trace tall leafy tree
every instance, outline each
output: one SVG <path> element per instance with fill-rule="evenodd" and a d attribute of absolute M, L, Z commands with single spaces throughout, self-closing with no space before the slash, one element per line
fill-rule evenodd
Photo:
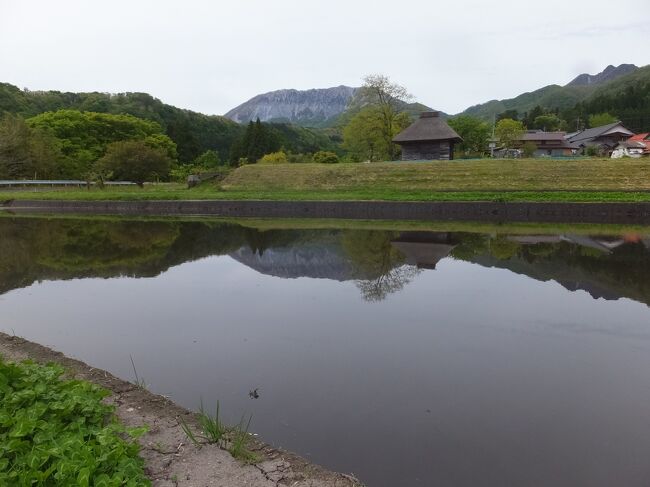
<path fill-rule="evenodd" d="M 163 150 L 150 147 L 144 140 L 128 140 L 111 143 L 108 147 L 104 156 L 95 163 L 94 167 L 96 172 L 106 179 L 133 181 L 142 187 L 145 181 L 152 181 L 160 179 L 164 180 L 168 179 L 172 163 L 172 159 Z"/>
<path fill-rule="evenodd" d="M 495 133 L 496 136 L 506 149 L 512 148 L 517 140 L 520 140 L 525 131 L 525 127 L 521 121 L 509 119 L 502 119 L 496 124 Z"/>
<path fill-rule="evenodd" d="M 57 176 L 57 161 L 61 158 L 56 146 L 52 139 L 40 131 L 29 127 L 22 117 L 6 114 L 0 121 L 0 179 L 12 179 L 51 178 Z"/>
<path fill-rule="evenodd" d="M 490 136 L 491 129 L 488 123 L 477 118 L 467 115 L 459 115 L 448 120 L 448 124 L 462 137 L 463 141 L 456 146 L 456 150 L 466 155 L 479 155 L 484 153 L 487 149 L 488 140 Z"/>
<path fill-rule="evenodd" d="M 412 99 L 412 95 L 402 86 L 391 81 L 387 76 L 379 74 L 367 75 L 363 80 L 364 82 L 361 88 L 361 97 L 366 105 L 374 109 L 374 113 L 381 128 L 381 136 L 383 140 L 383 145 L 388 148 L 388 159 L 394 159 L 398 157 L 399 149 L 392 141 L 393 138 L 403 126 L 405 117 L 401 114 L 403 106 Z"/>
<path fill-rule="evenodd" d="M 355 161 L 377 161 L 389 157 L 389 148 L 387 147 L 380 115 L 377 113 L 377 109 L 373 107 L 363 109 L 353 117 L 343 129 L 343 146 L 350 154 Z"/>
<path fill-rule="evenodd" d="M 600 113 L 594 114 L 589 116 L 589 127 L 597 127 L 617 122 L 618 120 L 616 117 L 606 112 L 602 112 L 604 113 Z"/>
<path fill-rule="evenodd" d="M 176 145 L 169 137 L 164 134 L 160 125 L 153 121 L 140 119 L 131 115 L 119 115 L 71 110 L 58 110 L 60 111 L 43 113 L 27 120 L 27 124 L 33 128 L 47 134 L 54 139 L 63 156 L 60 172 L 63 177 L 76 178 L 83 178 L 90 169 L 93 163 L 103 156 L 108 145 L 114 142 L 129 140 L 145 140 L 150 147 L 164 151 L 169 158 L 174 159 L 176 155 Z"/>
<path fill-rule="evenodd" d="M 529 128 L 537 129 L 547 131 L 557 131 L 567 127 L 567 125 L 565 121 L 559 118 L 556 114 L 551 113 L 547 113 L 538 116 L 534 118 L 532 125 L 528 125 Z"/>

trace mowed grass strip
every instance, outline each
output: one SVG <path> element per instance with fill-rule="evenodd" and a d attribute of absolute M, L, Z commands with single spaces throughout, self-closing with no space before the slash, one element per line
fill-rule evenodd
<path fill-rule="evenodd" d="M 222 182 L 207 182 L 191 189 L 180 183 L 163 183 L 147 185 L 143 188 L 131 187 L 110 187 L 103 189 L 74 188 L 47 190 L 23 189 L 0 192 L 0 201 L 17 199 L 72 200 L 274 200 L 278 201 L 317 200 L 450 201 L 565 202 L 637 202 L 650 201 L 650 159 L 597 159 L 551 160 L 546 159 L 445 161 L 416 163 L 328 164 L 309 164 L 247 165 L 234 170 Z"/>
<path fill-rule="evenodd" d="M 520 160 L 464 160 L 409 163 L 335 164 L 331 165 L 311 164 L 251 165 L 242 167 L 233 172 L 222 182 L 221 187 L 226 191 L 332 191 L 433 191 L 551 191 L 555 190 L 586 191 L 650 191 L 650 159 L 588 159 L 568 160 L 524 159 Z"/>

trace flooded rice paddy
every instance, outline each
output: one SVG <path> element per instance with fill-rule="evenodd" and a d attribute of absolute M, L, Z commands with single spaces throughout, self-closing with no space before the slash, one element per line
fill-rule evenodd
<path fill-rule="evenodd" d="M 302 229 L 274 229 L 271 221 L 261 229 L 252 224 L 211 221 L 139 221 L 2 217 L 0 221 L 0 329 L 53 348 L 123 378 L 135 380 L 130 356 L 149 389 L 191 409 L 220 403 L 226 420 L 236 424 L 244 413 L 253 414 L 251 429 L 267 442 L 296 452 L 331 469 L 354 474 L 370 486 L 423 485 L 458 486 L 645 486 L 650 477 L 650 229 L 492 227 L 425 230 L 384 229 L 320 228 L 316 222 Z"/>

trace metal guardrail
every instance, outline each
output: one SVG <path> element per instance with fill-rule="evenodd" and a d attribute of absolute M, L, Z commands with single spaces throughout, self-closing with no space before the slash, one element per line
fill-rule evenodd
<path fill-rule="evenodd" d="M 25 187 L 29 186 L 34 187 L 44 187 L 48 186 L 52 187 L 73 186 L 81 187 L 90 185 L 93 186 L 97 184 L 96 182 L 90 182 L 79 180 L 0 180 L 0 187 Z M 133 186 L 137 183 L 126 181 L 109 181 L 104 183 L 107 186 Z"/>

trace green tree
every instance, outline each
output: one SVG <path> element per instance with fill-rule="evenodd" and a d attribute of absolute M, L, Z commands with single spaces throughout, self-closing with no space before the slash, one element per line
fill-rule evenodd
<path fill-rule="evenodd" d="M 265 124 L 261 123 L 259 118 L 254 122 L 250 122 L 241 138 L 232 146 L 230 157 L 231 164 L 235 164 L 238 161 L 243 158 L 247 159 L 249 163 L 255 163 L 265 154 L 271 153 L 280 150 L 281 144 L 279 135 L 273 130 Z"/>
<path fill-rule="evenodd" d="M 566 124 L 565 122 L 556 115 L 551 113 L 541 115 L 537 116 L 534 120 L 531 128 L 538 129 L 546 131 L 557 131 L 562 129 Z"/>
<path fill-rule="evenodd" d="M 496 136 L 506 149 L 511 149 L 522 136 L 525 132 L 525 127 L 521 121 L 506 118 L 507 119 L 500 119 L 496 126 L 495 131 Z"/>
<path fill-rule="evenodd" d="M 208 169 L 217 167 L 223 164 L 219 156 L 218 152 L 212 150 L 208 150 L 203 153 L 195 159 L 192 163 L 194 166 Z"/>
<path fill-rule="evenodd" d="M 448 124 L 462 137 L 463 141 L 457 145 L 457 150 L 466 155 L 482 155 L 487 149 L 488 140 L 490 136 L 490 128 L 489 124 L 477 118 L 467 115 L 459 115 L 448 120 Z"/>
<path fill-rule="evenodd" d="M 20 179 L 35 178 L 50 179 L 57 175 L 57 162 L 60 158 L 55 142 L 45 134 L 38 130 L 30 128 L 20 116 L 6 114 L 0 121 L 0 179 Z"/>
<path fill-rule="evenodd" d="M 498 114 L 496 118 L 497 118 L 497 122 L 504 119 L 508 119 L 519 120 L 519 114 L 517 110 L 515 109 L 508 109 L 503 112 Z"/>
<path fill-rule="evenodd" d="M 169 137 L 161 133 L 149 135 L 144 138 L 144 142 L 151 148 L 160 150 L 167 154 L 167 155 L 171 160 L 176 161 L 178 157 L 177 148 L 176 143 L 172 141 Z"/>
<path fill-rule="evenodd" d="M 137 140 L 115 142 L 109 145 L 104 156 L 96 162 L 94 167 L 96 172 L 107 179 L 132 181 L 142 187 L 144 182 L 159 179 L 165 180 L 169 177 L 172 161 L 163 150 L 151 148 L 145 141 Z"/>
<path fill-rule="evenodd" d="M 380 117 L 376 108 L 369 108 L 363 109 L 351 118 L 348 124 L 343 128 L 343 148 L 347 151 L 358 161 L 375 161 L 384 159 L 389 157 L 389 149 L 383 136 L 383 126 Z"/>
<path fill-rule="evenodd" d="M 54 139 L 62 155 L 62 161 L 60 169 L 62 177 L 77 178 L 82 178 L 91 168 L 94 162 L 104 155 L 108 145 L 114 142 L 128 140 L 145 140 L 150 147 L 164 151 L 168 157 L 173 158 L 176 152 L 176 144 L 163 134 L 161 126 L 153 121 L 140 119 L 130 115 L 118 115 L 70 110 L 60 110 L 55 112 L 46 112 L 27 120 L 27 124 L 31 127 L 47 134 Z"/>
<path fill-rule="evenodd" d="M 386 137 L 386 128 L 382 111 L 377 107 L 366 107 L 353 116 L 343 130 L 343 148 L 357 161 L 372 161 L 391 160 L 396 157 L 395 149 L 391 139 L 409 125 L 412 121 L 407 113 L 401 112 L 395 115 L 391 122 L 392 137 Z"/>
<path fill-rule="evenodd" d="M 594 114 L 589 116 L 589 125 L 591 128 L 606 125 L 617 122 L 618 120 L 616 117 L 606 112 L 602 113 Z"/>
<path fill-rule="evenodd" d="M 540 105 L 536 105 L 533 109 L 528 112 L 524 114 L 521 121 L 529 128 L 534 128 L 534 121 L 537 117 L 545 114 L 546 112 Z M 516 118 L 514 117 L 508 117 L 511 118 Z"/>
<path fill-rule="evenodd" d="M 361 88 L 361 97 L 368 106 L 375 109 L 374 114 L 378 118 L 381 128 L 381 134 L 383 139 L 383 143 L 388 149 L 388 159 L 393 160 L 399 155 L 399 149 L 392 141 L 393 137 L 404 128 L 404 116 L 400 116 L 402 109 L 406 103 L 410 101 L 412 97 L 404 87 L 391 81 L 386 75 L 375 74 L 366 76 L 363 80 L 364 82 Z"/>

